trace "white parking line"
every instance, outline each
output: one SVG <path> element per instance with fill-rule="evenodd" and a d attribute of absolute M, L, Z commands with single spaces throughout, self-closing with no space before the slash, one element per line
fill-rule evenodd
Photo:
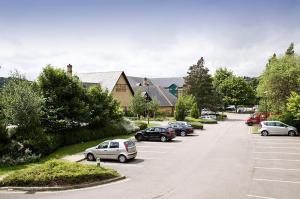
<path fill-rule="evenodd" d="M 254 144 L 265 144 L 280 145 L 298 145 L 298 147 L 300 143 L 298 142 L 297 144 L 296 142 L 292 143 L 280 142 L 254 142 Z"/>
<path fill-rule="evenodd" d="M 254 158 L 254 160 L 260 160 L 273 161 L 293 161 L 300 162 L 300 160 L 286 159 L 272 159 L 258 158 Z"/>
<path fill-rule="evenodd" d="M 135 146 L 138 148 L 160 148 L 171 149 L 175 147 L 165 146 Z"/>
<path fill-rule="evenodd" d="M 283 138 L 285 139 L 280 138 L 276 139 L 273 139 L 269 138 L 271 139 L 265 138 L 260 138 L 258 139 L 254 139 L 252 140 L 259 141 L 275 141 L 273 140 L 278 141 L 295 141 L 295 142 L 299 141 L 300 143 L 300 139 L 298 138 L 294 138 L 296 139 L 292 138 L 288 139 L 290 138 Z"/>
<path fill-rule="evenodd" d="M 298 181 L 287 181 L 281 180 L 267 179 L 260 178 L 256 178 L 252 180 L 261 181 L 274 182 L 287 183 L 300 184 L 300 182 Z"/>
<path fill-rule="evenodd" d="M 300 149 L 300 147 L 282 147 L 278 146 L 280 147 L 269 146 L 267 147 L 256 147 L 254 148 L 265 149 L 277 149 L 275 148 L 284 149 Z"/>
<path fill-rule="evenodd" d="M 289 153 L 285 152 L 256 152 L 256 151 L 253 153 L 267 154 L 282 154 L 295 155 L 300 155 L 300 153 L 291 153 L 287 152 Z"/>
<path fill-rule="evenodd" d="M 254 195 L 248 194 L 247 197 L 259 198 L 266 199 L 278 199 L 276 198 L 269 197 Z"/>
<path fill-rule="evenodd" d="M 263 196 L 253 195 L 250 194 L 246 196 L 249 197 L 258 198 L 267 199 L 276 199 L 278 198 L 267 197 Z"/>
<path fill-rule="evenodd" d="M 156 151 L 139 151 L 139 153 L 157 153 L 164 154 L 168 152 Z"/>
<path fill-rule="evenodd" d="M 264 167 L 255 167 L 253 168 L 258 169 L 273 170 L 280 170 L 295 171 L 300 171 L 300 169 L 294 169 L 280 168 L 276 168 L 272 167 L 274 168 Z"/>

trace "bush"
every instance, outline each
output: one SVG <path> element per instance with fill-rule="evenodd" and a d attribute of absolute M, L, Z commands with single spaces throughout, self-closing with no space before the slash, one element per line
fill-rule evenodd
<path fill-rule="evenodd" d="M 143 130 L 147 128 L 147 123 L 139 121 L 138 121 L 133 122 L 138 126 L 140 130 Z"/>
<path fill-rule="evenodd" d="M 194 129 L 201 129 L 202 131 L 203 127 L 203 124 L 199 122 L 192 122 L 188 124 L 191 124 Z"/>
<path fill-rule="evenodd" d="M 217 120 L 220 121 L 227 119 L 227 115 L 225 114 L 220 114 L 218 115 L 217 116 Z"/>
<path fill-rule="evenodd" d="M 199 118 L 195 119 L 197 118 L 186 117 L 185 121 L 190 122 L 199 122 L 205 124 L 217 124 L 217 120 L 209 119 L 205 119 Z"/>
<path fill-rule="evenodd" d="M 72 185 L 82 183 L 92 182 L 104 180 L 120 176 L 115 170 L 89 165 L 83 165 L 78 163 L 74 163 L 56 160 L 52 160 L 47 162 L 14 172 L 0 181 L 0 186 L 51 186 L 68 185 Z"/>
<path fill-rule="evenodd" d="M 181 95 L 181 98 L 180 96 L 175 106 L 174 118 L 178 121 L 183 121 L 185 119 L 186 113 L 186 109 L 184 99 Z"/>
<path fill-rule="evenodd" d="M 39 160 L 41 157 L 41 155 L 32 154 L 30 150 L 28 149 L 27 148 L 28 152 L 25 152 L 25 154 L 19 157 L 13 157 L 9 155 L 3 155 L 0 159 L 0 167 L 5 167 L 18 165 L 22 164 L 35 162 Z"/>
<path fill-rule="evenodd" d="M 84 142 L 97 139 L 101 139 L 106 137 L 110 137 L 120 135 L 129 134 L 129 132 L 119 123 L 117 124 L 110 124 L 106 126 L 100 127 L 102 128 L 96 127 L 90 127 L 88 126 L 75 129 L 67 130 L 63 133 L 64 141 L 64 145 L 76 144 L 77 143 Z"/>
<path fill-rule="evenodd" d="M 199 109 L 197 103 L 195 102 L 192 107 L 191 110 L 191 117 L 194 118 L 199 118 Z"/>

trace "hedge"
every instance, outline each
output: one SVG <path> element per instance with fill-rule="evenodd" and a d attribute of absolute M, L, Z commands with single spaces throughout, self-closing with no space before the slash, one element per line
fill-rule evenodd
<path fill-rule="evenodd" d="M 0 182 L 0 186 L 48 186 L 71 185 L 104 180 L 112 178 L 119 176 L 119 174 L 114 170 L 106 168 L 89 165 L 83 165 L 83 164 L 67 162 L 59 160 L 53 160 L 14 172 L 7 176 Z"/>
<path fill-rule="evenodd" d="M 202 131 L 203 127 L 203 124 L 199 122 L 192 122 L 188 124 L 193 125 L 191 126 L 195 129 L 201 129 Z"/>

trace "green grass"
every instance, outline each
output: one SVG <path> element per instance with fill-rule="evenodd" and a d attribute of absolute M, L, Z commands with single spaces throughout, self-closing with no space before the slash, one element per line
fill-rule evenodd
<path fill-rule="evenodd" d="M 109 138 L 100 139 L 92 141 L 85 142 L 77 144 L 65 146 L 58 149 L 54 152 L 49 155 L 42 158 L 39 162 L 13 166 L 7 167 L 0 167 L 0 176 L 3 175 L 8 174 L 11 172 L 27 168 L 38 165 L 39 164 L 45 163 L 47 161 L 56 159 L 60 159 L 68 155 L 71 155 L 82 152 L 86 149 L 90 147 L 94 146 L 106 140 L 120 138 L 126 139 L 132 136 L 133 135 L 120 135 L 122 136 L 107 137 Z"/>
<path fill-rule="evenodd" d="M 0 186 L 47 186 L 68 185 L 105 180 L 119 176 L 119 175 L 115 170 L 89 165 L 84 165 L 77 163 L 73 163 L 60 160 L 53 160 L 47 162 L 14 172 L 5 177 L 1 182 L 0 180 Z"/>

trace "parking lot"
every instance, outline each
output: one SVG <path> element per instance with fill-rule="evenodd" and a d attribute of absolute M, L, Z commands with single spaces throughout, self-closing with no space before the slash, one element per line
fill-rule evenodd
<path fill-rule="evenodd" d="M 280 199 L 300 199 L 300 137 L 274 136 L 263 137 L 259 135 L 252 135 L 253 149 L 253 173 L 251 185 L 248 196 L 250 198 Z"/>
<path fill-rule="evenodd" d="M 173 141 L 164 143 L 160 142 L 136 142 L 138 154 L 135 160 L 123 164 L 116 161 L 102 161 L 101 166 L 115 169 L 126 176 L 125 180 L 100 186 L 83 189 L 57 192 L 44 192 L 29 194 L 12 193 L 0 195 L 0 199 L 24 198 L 33 199 L 60 198 L 65 199 L 100 198 L 111 199 L 120 198 L 143 199 L 163 199 L 167 198 L 178 199 L 239 199 L 244 198 L 249 199 L 253 198 L 270 199 L 300 199 L 300 137 L 278 136 L 263 137 L 251 134 L 249 127 L 244 124 L 244 119 L 247 115 L 231 114 L 228 120 L 210 125 L 205 125 L 205 130 L 196 130 L 194 135 L 182 137 L 178 136 Z M 84 164 L 96 164 L 96 162 L 83 161 Z"/>

